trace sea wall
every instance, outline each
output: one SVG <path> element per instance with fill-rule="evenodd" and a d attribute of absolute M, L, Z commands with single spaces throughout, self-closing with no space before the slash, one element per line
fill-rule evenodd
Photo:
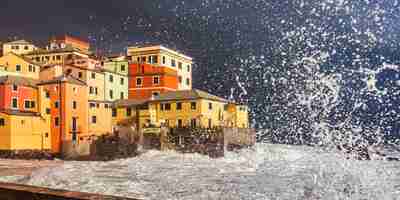
<path fill-rule="evenodd" d="M 85 193 L 51 189 L 38 187 L 22 185 L 17 184 L 5 183 L 0 182 L 0 200 L 136 200 L 131 198 L 123 198 L 119 197 Z"/>

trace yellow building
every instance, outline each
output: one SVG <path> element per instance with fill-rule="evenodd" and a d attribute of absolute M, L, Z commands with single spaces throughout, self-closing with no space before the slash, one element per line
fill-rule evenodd
<path fill-rule="evenodd" d="M 156 114 L 154 107 L 149 107 L 146 100 L 124 99 L 122 100 L 118 100 L 114 102 L 112 110 L 112 126 L 123 125 L 130 125 L 139 124 L 139 127 L 135 128 L 143 127 L 152 124 L 156 124 L 156 118 L 155 114 Z"/>
<path fill-rule="evenodd" d="M 32 112 L 5 111 L 0 111 L 0 150 L 51 150 L 51 144 L 50 121 L 36 113 Z"/>
<path fill-rule="evenodd" d="M 3 70 L 6 72 L 16 73 L 20 76 L 35 79 L 39 79 L 40 65 L 30 59 L 23 56 L 21 56 L 11 52 L 1 57 L 0 58 L 0 65 L 3 66 Z"/>
<path fill-rule="evenodd" d="M 113 132 L 112 131 L 112 102 L 101 101 L 97 101 L 89 100 L 88 115 L 88 120 L 89 124 L 88 128 L 89 132 L 89 135 L 98 136 Z"/>
<path fill-rule="evenodd" d="M 178 85 L 178 90 L 188 90 L 192 89 L 192 69 L 193 59 L 190 57 L 176 51 L 172 50 L 160 45 L 156 46 L 140 47 L 128 47 L 127 52 L 127 56 L 130 57 L 130 60 L 135 63 L 146 63 L 151 64 L 157 66 L 164 66 L 173 69 L 177 71 L 179 84 Z"/>
<path fill-rule="evenodd" d="M 29 53 L 37 49 L 37 47 L 31 43 L 25 40 L 16 40 L 18 41 L 14 41 L 6 43 L 5 43 L 2 45 L 3 55 L 7 55 L 9 53 L 14 53 L 18 55 Z"/>
<path fill-rule="evenodd" d="M 249 128 L 247 109 L 243 109 L 243 106 L 238 106 L 233 102 L 200 90 L 195 89 L 193 90 L 185 90 L 165 93 L 160 95 L 149 102 L 150 107 L 155 107 L 156 109 L 157 122 L 166 124 L 170 127 L 203 127 L 207 128 L 216 127 L 232 127 Z"/>
<path fill-rule="evenodd" d="M 158 126 L 163 124 L 169 127 L 201 127 L 205 128 L 218 127 L 226 127 L 249 128 L 247 105 L 238 105 L 235 103 L 219 97 L 200 90 L 195 89 L 193 90 L 186 90 L 162 93 L 157 97 L 147 100 L 122 100 L 115 103 L 113 111 L 113 124 L 116 125 L 124 122 L 135 123 L 136 117 L 139 114 L 140 128 L 150 124 Z"/>

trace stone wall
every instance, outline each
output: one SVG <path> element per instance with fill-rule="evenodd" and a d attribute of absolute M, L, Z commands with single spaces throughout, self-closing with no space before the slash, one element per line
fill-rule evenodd
<path fill-rule="evenodd" d="M 52 160 L 54 159 L 54 155 L 49 151 L 31 150 L 0 150 L 0 158 L 7 159 L 14 159 L 33 160 Z"/>
<path fill-rule="evenodd" d="M 125 198 L 95 194 L 84 193 L 80 192 L 74 192 L 61 190 L 57 190 L 45 188 L 15 184 L 7 183 L 0 183 L 0 200 L 90 200 L 136 200 L 131 198 Z"/>

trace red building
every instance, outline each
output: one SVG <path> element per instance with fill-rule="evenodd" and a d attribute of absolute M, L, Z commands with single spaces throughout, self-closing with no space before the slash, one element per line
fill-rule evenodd
<path fill-rule="evenodd" d="M 129 99 L 147 99 L 151 97 L 167 91 L 174 91 L 178 89 L 178 75 L 176 70 L 167 67 L 161 66 L 156 66 L 151 64 L 143 63 L 131 63 L 129 66 Z"/>
<path fill-rule="evenodd" d="M 0 110 L 14 110 L 24 112 L 38 112 L 38 90 L 36 85 L 37 81 L 27 78 L 12 76 L 2 76 L 0 79 Z"/>

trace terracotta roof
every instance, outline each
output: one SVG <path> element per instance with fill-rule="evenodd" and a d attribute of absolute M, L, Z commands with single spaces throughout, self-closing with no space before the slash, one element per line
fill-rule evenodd
<path fill-rule="evenodd" d="M 83 81 L 70 75 L 66 75 L 64 74 L 62 75 L 54 78 L 54 79 L 46 81 L 43 81 L 37 84 L 38 85 L 43 85 L 59 83 L 69 83 L 79 85 L 85 85 L 87 84 Z"/>
<path fill-rule="evenodd" d="M 0 113 L 3 113 L 9 115 L 25 116 L 30 116 L 39 117 L 40 115 L 40 113 L 36 112 L 24 111 L 14 110 L 10 110 L 6 109 L 8 110 L 0 110 Z"/>
<path fill-rule="evenodd" d="M 122 100 L 118 100 L 114 102 L 113 107 L 134 107 L 146 104 L 149 101 L 147 100 L 130 99 L 124 99 Z"/>
<path fill-rule="evenodd" d="M 0 76 L 0 84 L 14 84 L 19 85 L 32 87 L 36 87 L 36 85 L 40 82 L 37 80 L 33 79 L 24 77 L 16 76 L 6 75 L 8 76 Z"/>
<path fill-rule="evenodd" d="M 189 100 L 204 99 L 216 101 L 225 102 L 227 102 L 225 103 L 232 102 L 228 100 L 211 94 L 201 90 L 195 89 L 191 90 L 188 90 L 174 91 L 162 93 L 158 96 L 153 99 L 152 101 L 163 101 L 182 100 Z"/>

